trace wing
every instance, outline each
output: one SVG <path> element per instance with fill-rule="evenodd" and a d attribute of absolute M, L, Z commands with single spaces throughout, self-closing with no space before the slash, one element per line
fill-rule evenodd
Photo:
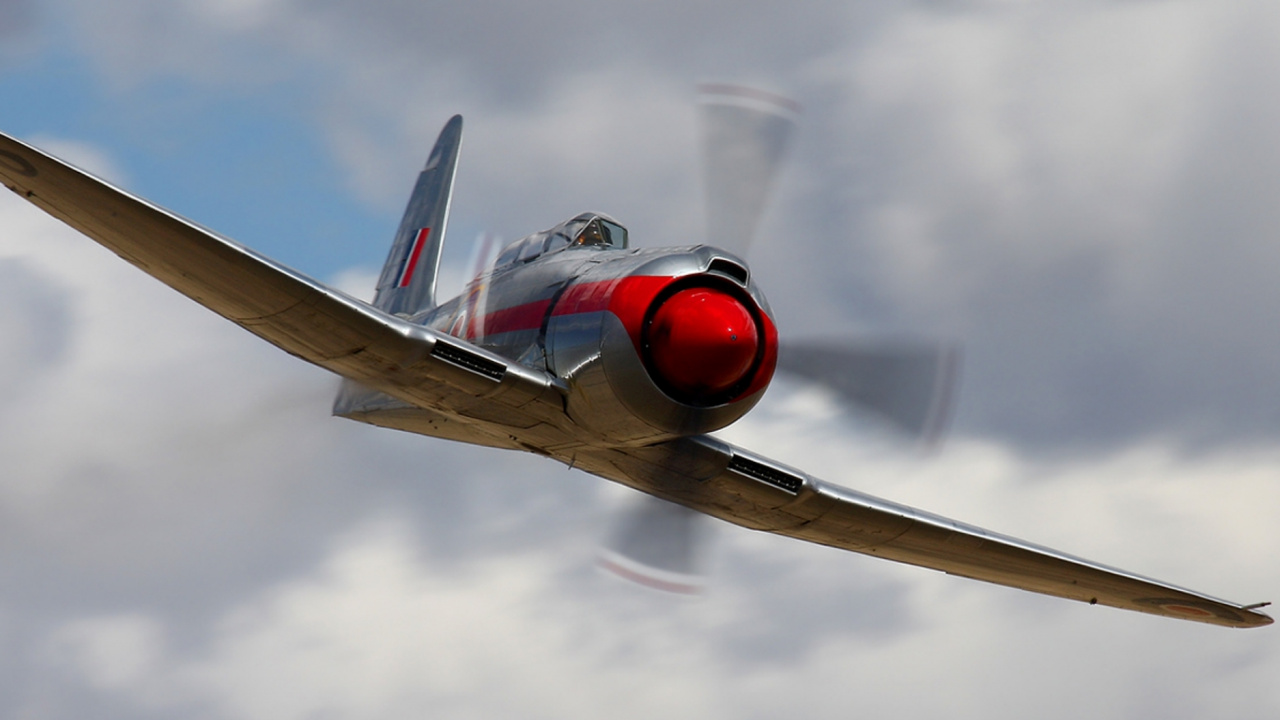
<path fill-rule="evenodd" d="M 445 409 L 465 426 L 459 435 L 502 433 L 492 422 L 495 416 L 508 425 L 530 428 L 563 422 L 560 382 L 555 378 L 454 338 L 386 313 L 324 285 L 6 135 L 0 134 L 0 178 L 8 188 L 173 288 L 291 354 L 414 405 Z M 561 436 L 549 428 L 549 441 Z"/>
<path fill-rule="evenodd" d="M 1086 560 L 831 484 L 708 436 L 700 436 L 643 448 L 617 449 L 578 459 L 580 466 L 614 480 L 742 526 L 1028 591 L 1153 614 L 1232 627 L 1253 627 L 1271 624 L 1272 618 L 1255 610 L 1265 604 L 1242 606 Z"/>

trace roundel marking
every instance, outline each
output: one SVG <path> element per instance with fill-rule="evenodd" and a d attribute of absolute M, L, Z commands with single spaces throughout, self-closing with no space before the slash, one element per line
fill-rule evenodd
<path fill-rule="evenodd" d="M 34 166 L 24 158 L 14 153 L 7 151 L 0 151 L 0 165 L 7 169 L 27 177 L 33 177 L 38 174 Z"/>
<path fill-rule="evenodd" d="M 1207 610 L 1189 605 L 1177 603 L 1167 603 L 1160 606 L 1166 610 L 1186 616 L 1193 617 L 1213 617 L 1215 614 Z"/>

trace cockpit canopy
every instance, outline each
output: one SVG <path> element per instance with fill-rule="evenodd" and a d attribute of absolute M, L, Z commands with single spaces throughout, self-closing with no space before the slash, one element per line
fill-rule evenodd
<path fill-rule="evenodd" d="M 503 250 L 495 264 L 495 268 L 513 264 L 529 262 L 545 254 L 572 247 L 602 247 L 618 249 L 628 249 L 627 230 L 611 218 L 599 213 L 584 213 L 549 230 L 533 234 L 513 243 Z"/>

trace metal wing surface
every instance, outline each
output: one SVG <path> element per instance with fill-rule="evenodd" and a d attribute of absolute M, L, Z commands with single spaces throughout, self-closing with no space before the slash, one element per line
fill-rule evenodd
<path fill-rule="evenodd" d="M 1059 597 L 1181 619 L 1241 628 L 1268 625 L 1273 619 L 1255 610 L 1261 605 L 1245 606 L 1211 597 L 831 484 L 706 435 L 644 448 L 618 449 L 591 459 L 590 471 L 742 526 L 993 583 Z"/>
<path fill-rule="evenodd" d="M 8 188 L 173 288 L 291 354 L 417 406 L 446 410 L 465 427 L 455 433 L 460 439 L 474 433 L 485 444 L 512 445 L 489 420 L 498 410 L 505 421 L 528 429 L 547 422 L 559 425 L 563 411 L 556 379 L 453 337 L 409 322 L 350 297 L 6 135 L 0 134 L 0 178 Z"/>

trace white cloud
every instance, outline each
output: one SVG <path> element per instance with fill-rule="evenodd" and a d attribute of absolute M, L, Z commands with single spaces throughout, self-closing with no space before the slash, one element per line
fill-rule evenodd
<path fill-rule="evenodd" d="M 1216 80 L 1214 52 L 1232 37 L 1220 27 L 1238 17 L 1220 7 L 1181 2 L 1063 6 L 1053 3 L 1011 7 L 985 14 L 916 12 L 903 13 L 871 42 L 832 62 L 852 70 L 856 89 L 848 115 L 872 114 L 925 125 L 911 134 L 929 145 L 928 151 L 901 158 L 920 165 L 899 169 L 915 182 L 896 188 L 904 196 L 884 207 L 892 213 L 905 205 L 935 212 L 937 222 L 949 222 L 945 215 L 977 203 L 1008 231 L 981 238 L 968 238 L 1017 261 L 1053 265 L 1089 246 L 1116 256 L 1119 267 L 1161 252 L 1150 229 L 1206 123 L 1203 97 Z M 896 283 L 903 302 L 930 282 L 983 281 L 981 277 L 953 275 L 955 253 L 984 249 L 967 245 L 942 250 L 924 272 L 909 272 Z M 890 225 L 878 237 L 887 267 L 910 269 L 922 237 L 894 235 Z M 1034 226 L 1053 213 L 1088 215 L 1089 232 L 1045 242 Z M 945 243 L 945 228 L 933 226 L 927 234 L 929 242 Z M 1118 284 L 1131 280 L 1127 275 L 1113 278 Z"/>
<path fill-rule="evenodd" d="M 329 559 L 318 576 L 287 584 L 235 611 L 223 625 L 209 655 L 178 671 L 185 680 L 225 705 L 228 716 L 248 718 L 304 718 L 323 713 L 335 717 L 401 717 L 430 708 L 433 713 L 479 717 L 537 709 L 535 714 L 562 717 L 595 714 L 603 697 L 623 697 L 651 708 L 622 669 L 602 662 L 618 639 L 586 632 L 586 627 L 576 627 L 558 603 L 581 604 L 555 588 L 553 559 L 541 551 L 479 561 L 457 574 L 441 574 L 414 556 L 412 537 L 404 528 L 375 526 L 352 538 Z M 593 676 L 593 688 L 566 693 L 569 679 Z M 694 672 L 695 657 L 686 657 L 678 663 Z M 642 709 L 634 706 L 626 713 L 640 715 Z"/>
<path fill-rule="evenodd" d="M 106 691 L 133 691 L 144 686 L 162 671 L 160 661 L 165 650 L 163 629 L 153 619 L 140 615 L 101 617 L 71 621 L 62 626 L 54 635 L 50 644 L 50 652 L 55 661 L 68 665 L 82 676 L 93 687 Z"/>

